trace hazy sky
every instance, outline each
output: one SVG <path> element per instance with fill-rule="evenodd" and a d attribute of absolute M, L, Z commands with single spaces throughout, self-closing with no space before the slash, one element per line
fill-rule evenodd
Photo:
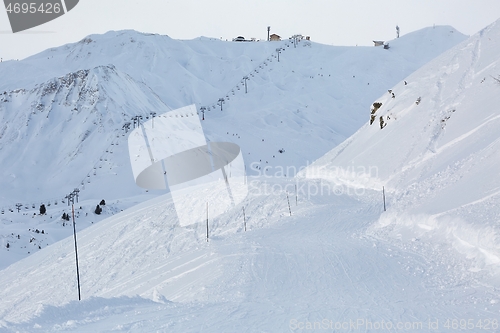
<path fill-rule="evenodd" d="M 246 0 L 80 0 L 79 4 L 65 15 L 52 21 L 24 32 L 12 34 L 5 8 L 0 3 L 0 57 L 4 59 L 21 59 L 51 47 L 78 41 L 89 34 L 102 33 L 111 30 L 133 29 L 138 31 L 165 34 L 176 39 L 190 39 L 202 36 L 221 38 L 230 40 L 239 35 L 249 38 L 267 39 L 267 26 L 271 26 L 271 31 L 285 38 L 298 33 L 310 36 L 313 41 L 333 45 L 371 45 L 373 39 L 388 40 L 395 38 L 396 34 L 395 26 L 399 25 L 402 35 L 426 27 L 437 25 L 450 25 L 466 35 L 471 35 L 497 20 L 500 16 L 500 0 Z"/>

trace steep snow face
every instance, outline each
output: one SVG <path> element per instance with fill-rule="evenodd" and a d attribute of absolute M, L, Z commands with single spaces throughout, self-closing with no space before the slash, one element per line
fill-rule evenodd
<path fill-rule="evenodd" d="M 500 252 L 497 229 L 500 203 L 500 179 L 497 174 L 500 161 L 500 139 L 498 128 L 500 121 L 500 86 L 498 80 L 500 73 L 500 49 L 496 41 L 500 36 L 500 21 L 493 24 L 423 67 L 395 86 L 374 102 L 371 108 L 372 124 L 367 123 L 355 134 L 304 171 L 300 176 L 324 178 L 349 186 L 388 190 L 389 212 L 381 217 L 380 224 L 386 226 L 395 224 L 400 226 L 395 233 L 411 235 L 418 238 L 426 234 L 438 234 L 470 257 L 481 257 L 479 268 L 500 263 Z M 370 118 L 368 107 L 365 117 Z M 419 215 L 411 217 L 406 214 Z"/>
<path fill-rule="evenodd" d="M 26 203 L 37 198 L 44 198 L 48 202 L 63 198 L 63 193 L 68 193 L 78 187 L 83 189 L 96 179 L 97 174 L 111 176 L 116 173 L 112 170 L 119 165 L 124 172 L 131 172 L 125 153 L 114 158 L 113 153 L 119 144 L 126 142 L 124 124 L 130 121 L 130 117 L 137 114 L 149 116 L 149 110 L 169 110 L 145 84 L 136 81 L 110 64 L 87 70 L 80 70 L 42 83 L 29 90 L 21 89 L 1 94 L 0 113 L 1 124 L 0 131 L 0 154 L 2 158 L 2 167 L 0 173 L 1 201 L 5 201 Z M 106 193 L 106 185 L 112 185 L 103 178 L 98 186 Z"/>

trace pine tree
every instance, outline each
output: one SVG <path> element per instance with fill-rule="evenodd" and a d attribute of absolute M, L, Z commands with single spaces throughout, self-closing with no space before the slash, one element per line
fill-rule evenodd
<path fill-rule="evenodd" d="M 102 199 L 99 205 L 103 206 L 106 205 L 105 201 L 106 200 Z"/>
<path fill-rule="evenodd" d="M 100 215 L 102 211 L 102 208 L 98 205 L 97 204 L 95 211 L 94 210 L 95 214 Z"/>
<path fill-rule="evenodd" d="M 46 212 L 46 208 L 44 204 L 42 204 L 39 209 L 40 215 L 44 215 Z"/>

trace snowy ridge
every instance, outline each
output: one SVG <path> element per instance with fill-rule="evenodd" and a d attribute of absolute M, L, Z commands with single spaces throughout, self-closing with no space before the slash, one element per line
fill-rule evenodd
<path fill-rule="evenodd" d="M 476 260 L 476 270 L 487 269 L 498 270 L 500 261 L 499 233 L 496 229 L 498 212 L 500 180 L 497 175 L 496 167 L 500 161 L 498 128 L 500 97 L 497 79 L 500 71 L 500 60 L 497 47 L 493 41 L 500 35 L 500 24 L 497 22 L 435 59 L 395 86 L 372 104 L 373 125 L 367 124 L 345 142 L 314 163 L 300 176 L 321 178 L 355 187 L 367 187 L 380 190 L 384 185 L 389 194 L 389 211 L 380 218 L 379 227 L 393 228 L 392 235 L 400 238 L 402 233 L 411 239 L 436 237 Z M 370 166 L 375 167 L 369 172 L 340 172 L 347 170 L 370 170 Z"/>

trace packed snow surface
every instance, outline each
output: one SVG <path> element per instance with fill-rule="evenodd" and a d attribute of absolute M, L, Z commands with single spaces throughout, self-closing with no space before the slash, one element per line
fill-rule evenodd
<path fill-rule="evenodd" d="M 82 302 L 78 302 L 73 242 L 70 237 L 12 265 L 3 271 L 0 280 L 2 285 L 0 311 L 6 331 L 34 332 L 39 331 L 123 331 L 230 332 L 239 331 L 256 332 L 308 331 L 304 327 L 318 323 L 327 329 L 334 327 L 354 323 L 360 332 L 371 331 L 367 325 L 413 325 L 413 331 L 424 330 L 437 321 L 441 331 L 454 320 L 471 319 L 475 323 L 488 320 L 490 327 L 499 314 L 498 295 L 489 288 L 479 285 L 465 263 L 451 253 L 440 253 L 439 249 L 425 247 L 429 255 L 423 256 L 418 242 L 406 249 L 366 235 L 366 228 L 378 218 L 382 208 L 371 192 L 360 198 L 347 195 L 331 195 L 291 198 L 291 217 L 285 192 L 269 195 L 256 192 L 249 197 L 245 206 L 247 229 L 245 233 L 242 206 L 210 222 L 210 235 L 207 243 L 203 224 L 182 228 L 178 226 L 173 205 L 166 195 L 139 205 L 81 231 L 78 236 L 79 244 Z M 298 182 L 299 187 L 313 184 Z"/>

